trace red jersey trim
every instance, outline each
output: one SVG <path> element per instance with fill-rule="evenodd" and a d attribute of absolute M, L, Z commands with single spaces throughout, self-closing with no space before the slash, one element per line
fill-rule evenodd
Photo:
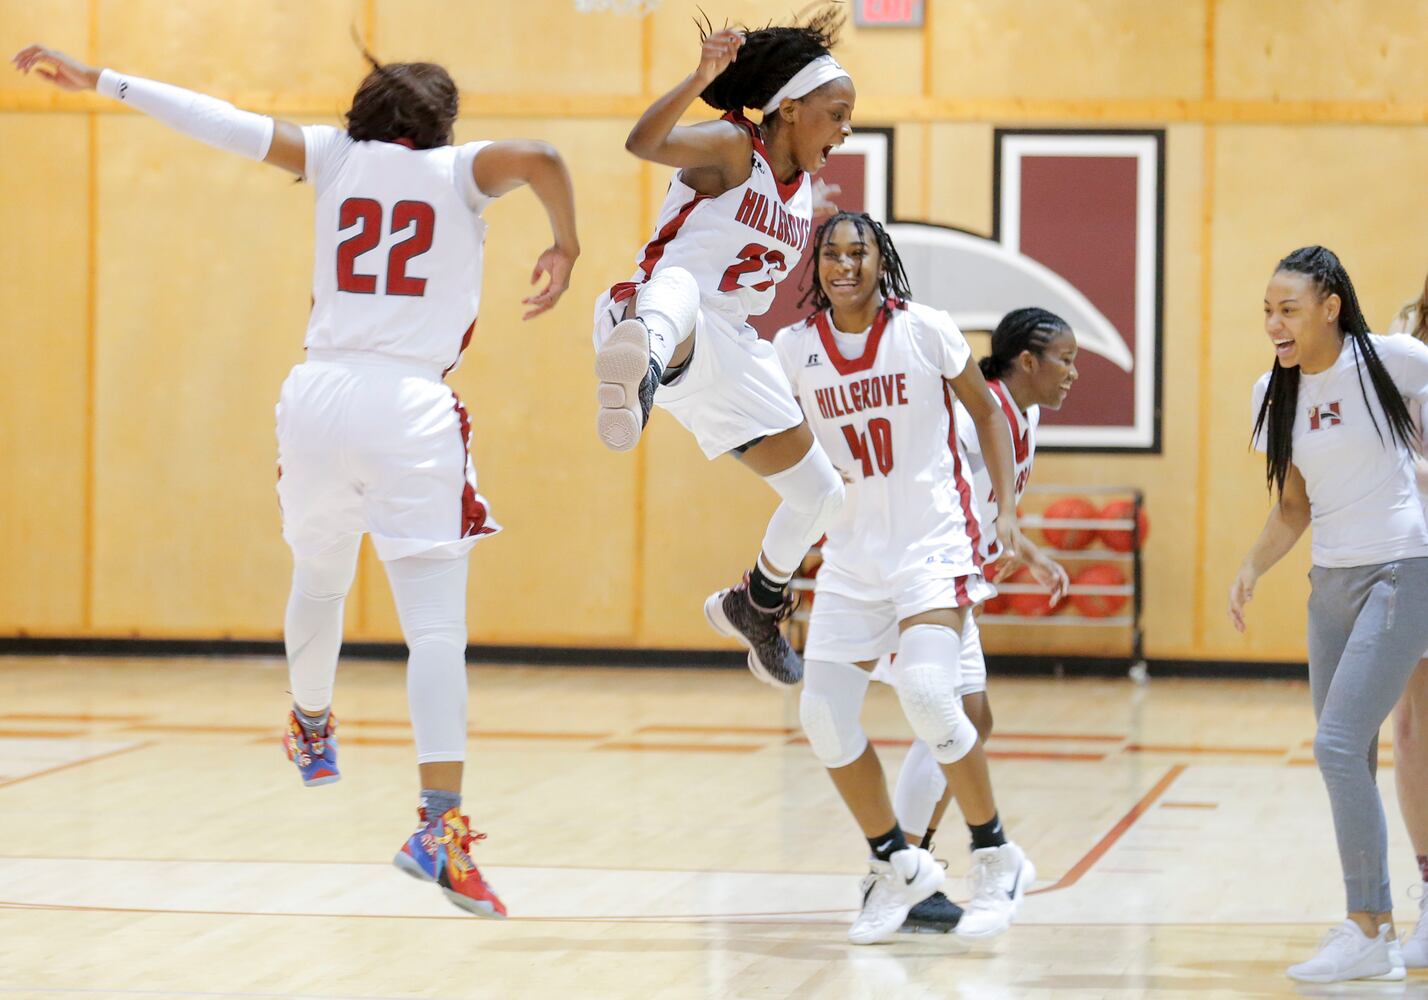
<path fill-rule="evenodd" d="M 983 564 L 982 539 L 983 535 L 971 484 L 965 475 L 956 430 L 956 402 L 950 384 L 944 379 L 944 403 L 949 417 L 948 445 L 953 457 L 953 476 L 965 521 L 971 546 L 974 565 L 980 570 Z"/>
<path fill-rule="evenodd" d="M 1026 422 L 1024 413 L 1020 414 L 1022 419 L 1018 419 L 1019 411 L 1007 390 L 1000 380 L 993 379 L 987 383 L 998 400 L 1008 422 L 1014 446 L 1015 460 L 1018 466 L 1026 462 L 1029 455 L 1029 438 L 1027 429 L 1022 429 L 1018 437 L 1018 429 L 1023 427 Z"/>
<path fill-rule="evenodd" d="M 754 150 L 769 168 L 769 173 L 775 182 L 781 200 L 786 203 L 798 192 L 807 177 L 805 171 L 799 170 L 789 182 L 785 183 L 778 178 L 765 145 L 762 139 L 757 125 L 740 112 L 729 112 L 722 116 L 722 120 L 731 122 L 747 131 L 750 136 Z"/>
<path fill-rule="evenodd" d="M 695 208 L 703 201 L 709 200 L 712 196 L 696 193 L 694 197 L 683 205 L 674 216 L 663 226 L 652 240 L 645 245 L 644 252 L 638 266 L 643 275 L 641 282 L 649 280 L 655 267 L 661 259 L 668 245 L 676 236 Z M 612 287 L 610 291 L 612 301 L 622 301 L 629 298 L 636 290 L 638 282 L 621 282 Z"/>
<path fill-rule="evenodd" d="M 904 309 L 906 304 L 890 296 L 874 318 L 863 354 L 857 359 L 847 359 L 841 354 L 832 330 L 829 311 L 825 310 L 817 314 L 814 322 L 826 354 L 840 375 L 846 376 L 870 369 L 876 361 L 881 339 L 894 309 Z"/>
<path fill-rule="evenodd" d="M 473 335 L 476 321 L 474 318 L 463 335 L 457 355 L 450 366 L 447 367 L 442 373 L 443 379 L 457 366 L 469 345 Z"/>
<path fill-rule="evenodd" d="M 454 409 L 458 416 L 464 460 L 463 489 L 461 501 L 461 538 L 491 534 L 499 529 L 488 526 L 489 512 L 485 504 L 477 494 L 473 485 L 470 455 L 470 421 L 465 407 L 453 391 Z"/>

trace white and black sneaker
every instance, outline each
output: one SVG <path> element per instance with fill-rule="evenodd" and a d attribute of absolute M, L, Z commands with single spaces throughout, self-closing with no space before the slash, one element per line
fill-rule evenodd
<path fill-rule="evenodd" d="M 1400 945 L 1405 968 L 1428 968 L 1428 884 L 1420 884 L 1418 890 L 1419 918 L 1412 933 Z M 1410 896 L 1414 893 L 1414 889 L 1410 887 Z"/>
<path fill-rule="evenodd" d="M 1031 886 L 1036 876 L 1036 868 L 1016 844 L 1010 842 L 998 847 L 978 849 L 972 852 L 973 867 L 969 875 L 971 899 L 955 929 L 957 936 L 973 939 L 985 939 L 999 935 L 1009 928 L 1020 906 L 1025 893 Z"/>
<path fill-rule="evenodd" d="M 1306 961 L 1289 967 L 1286 974 L 1296 981 L 1321 984 L 1357 980 L 1402 981 L 1406 976 L 1404 961 L 1398 941 L 1387 936 L 1393 931 L 1391 925 L 1382 925 L 1376 937 L 1367 937 L 1353 921 L 1346 919 L 1326 934 L 1316 954 Z"/>
<path fill-rule="evenodd" d="M 801 658 L 784 637 L 779 626 L 793 611 L 796 603 L 792 595 L 787 593 L 780 608 L 768 610 L 755 605 L 749 592 L 749 579 L 747 575 L 741 583 L 711 595 L 704 604 L 705 618 L 718 633 L 737 639 L 748 648 L 747 665 L 756 678 L 775 687 L 792 688 L 803 679 L 803 666 Z"/>
<path fill-rule="evenodd" d="M 901 929 L 902 933 L 950 933 L 955 930 L 964 913 L 963 908 L 951 900 L 942 891 L 936 891 L 910 909 Z"/>
<path fill-rule="evenodd" d="M 598 379 L 597 398 L 599 405 L 597 432 L 605 446 L 616 451 L 626 451 L 635 447 L 649 418 L 660 377 L 660 367 L 650 354 L 648 329 L 639 318 L 631 318 L 619 322 L 596 354 L 595 371 Z"/>
<path fill-rule="evenodd" d="M 888 861 L 870 860 L 870 874 L 863 879 L 863 900 L 860 912 L 849 932 L 849 941 L 854 944 L 869 945 L 892 939 L 902 927 L 911 908 L 938 890 L 944 882 L 943 868 L 930 853 L 918 847 L 909 847 L 893 853 Z"/>

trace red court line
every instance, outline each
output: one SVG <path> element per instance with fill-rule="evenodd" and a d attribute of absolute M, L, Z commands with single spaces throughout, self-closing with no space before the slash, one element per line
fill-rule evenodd
<path fill-rule="evenodd" d="M 1126 737 L 1122 735 L 1051 733 L 1005 732 L 995 729 L 989 739 L 994 740 L 1002 739 L 1021 740 L 1074 741 L 1108 742 L 1115 743 L 1124 741 Z"/>
<path fill-rule="evenodd" d="M 638 728 L 636 733 L 690 733 L 713 734 L 729 733 L 750 734 L 788 735 L 801 731 L 795 727 L 732 726 L 724 725 L 649 725 Z"/>
<path fill-rule="evenodd" d="M 95 721 L 118 722 L 137 722 L 150 717 L 146 715 L 129 715 L 98 713 L 79 713 L 75 714 L 11 712 L 0 714 L 0 720 L 22 721 L 69 722 L 91 722 Z"/>
<path fill-rule="evenodd" d="M 53 767 L 8 779 L 0 779 L 0 787 L 5 787 L 36 778 L 52 775 L 61 771 L 107 759 L 152 746 L 151 741 L 121 748 L 96 755 L 58 765 Z"/>
<path fill-rule="evenodd" d="M 271 734 L 276 737 L 280 735 L 281 730 L 274 726 L 249 726 L 210 724 L 195 725 L 159 723 L 136 723 L 125 727 L 130 730 L 160 733 L 257 735 Z"/>
<path fill-rule="evenodd" d="M 1251 747 L 1237 746 L 1204 746 L 1193 744 L 1146 744 L 1130 743 L 1123 749 L 1128 753 L 1156 753 L 1175 754 L 1179 753 L 1200 754 L 1282 756 L 1290 752 L 1289 748 Z"/>
<path fill-rule="evenodd" d="M 1106 758 L 1106 754 L 1083 752 L 1084 753 L 1068 752 L 1063 753 L 1053 752 L 1021 751 L 1002 750 L 985 750 L 986 759 L 1012 759 L 1058 761 L 1088 761 L 1093 762 L 1102 761 Z"/>
<path fill-rule="evenodd" d="M 603 750 L 668 751 L 742 753 L 763 749 L 763 745 L 751 744 L 725 744 L 713 743 L 701 744 L 685 743 L 620 741 L 601 744 L 594 749 Z"/>
<path fill-rule="evenodd" d="M 50 730 L 28 729 L 12 729 L 0 728 L 0 737 L 58 738 L 73 738 L 82 736 L 86 734 L 84 730 Z"/>
<path fill-rule="evenodd" d="M 1068 888 L 1080 880 L 1086 873 L 1164 793 L 1168 788 L 1186 769 L 1188 765 L 1178 764 L 1170 768 L 1167 772 L 1082 858 L 1055 883 L 1048 887 L 1032 890 L 1029 894 L 1039 894 Z"/>
<path fill-rule="evenodd" d="M 472 737 L 478 739 L 556 740 L 567 741 L 597 741 L 607 739 L 615 734 L 607 732 L 566 732 L 477 730 L 471 733 Z"/>

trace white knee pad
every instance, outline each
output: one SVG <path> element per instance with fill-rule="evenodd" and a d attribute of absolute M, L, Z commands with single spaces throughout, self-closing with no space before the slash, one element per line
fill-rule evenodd
<path fill-rule="evenodd" d="M 762 544 L 762 550 L 771 568 L 790 573 L 798 567 L 810 547 L 821 538 L 842 507 L 846 496 L 844 484 L 838 472 L 820 446 L 816 442 L 802 460 L 788 470 L 766 477 L 766 482 L 784 499 L 770 520 Z"/>
<path fill-rule="evenodd" d="M 921 837 L 926 833 L 936 806 L 946 791 L 946 779 L 939 764 L 933 757 L 926 743 L 919 739 L 913 742 L 899 772 L 893 799 L 895 814 L 899 824 L 904 831 Z"/>
<path fill-rule="evenodd" d="M 804 682 L 800 701 L 800 720 L 814 753 L 825 766 L 831 769 L 844 767 L 856 761 L 866 750 L 868 741 L 860 721 L 861 710 L 870 679 L 869 673 L 849 663 L 812 660 L 805 662 Z"/>
<path fill-rule="evenodd" d="M 694 332 L 700 301 L 700 291 L 696 280 L 688 270 L 678 267 L 666 267 L 639 287 L 636 296 L 636 313 L 644 322 L 650 333 L 652 354 L 659 359 L 661 367 L 666 367 L 677 346 Z"/>
<path fill-rule="evenodd" d="M 900 637 L 898 655 L 894 663 L 897 690 L 904 712 L 917 736 L 928 744 L 931 754 L 939 763 L 950 764 L 962 759 L 977 743 L 977 732 L 963 710 L 958 692 L 960 637 L 956 631 L 942 625 L 920 624 L 907 629 Z"/>

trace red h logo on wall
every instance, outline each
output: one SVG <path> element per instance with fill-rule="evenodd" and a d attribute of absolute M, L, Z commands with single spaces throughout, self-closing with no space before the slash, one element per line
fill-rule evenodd
<path fill-rule="evenodd" d="M 1310 431 L 1316 431 L 1324 428 L 1336 426 L 1342 423 L 1342 419 L 1340 401 L 1333 401 L 1326 404 L 1318 404 L 1308 409 Z"/>

